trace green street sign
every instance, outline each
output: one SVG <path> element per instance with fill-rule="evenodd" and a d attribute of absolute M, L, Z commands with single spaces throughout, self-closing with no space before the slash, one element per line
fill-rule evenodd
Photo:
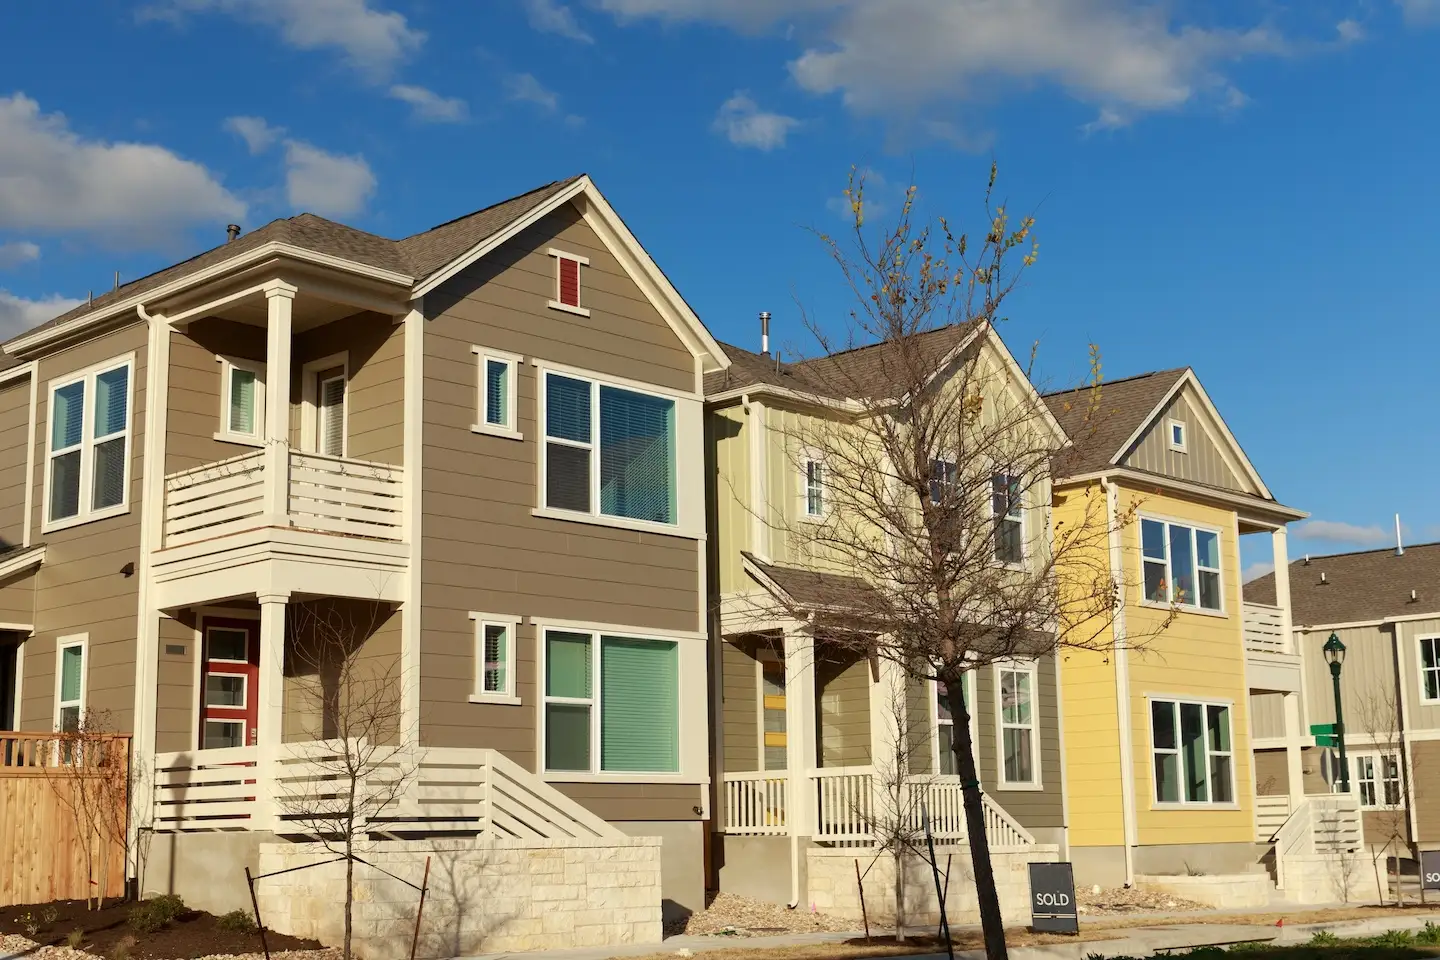
<path fill-rule="evenodd" d="M 1339 737 L 1332 735 L 1318 735 L 1314 737 L 1316 747 L 1338 748 L 1339 744 Z"/>
<path fill-rule="evenodd" d="M 1310 734 L 1318 736 L 1327 735 L 1333 735 L 1337 733 L 1337 725 L 1333 723 L 1329 724 L 1312 724 L 1309 729 Z"/>

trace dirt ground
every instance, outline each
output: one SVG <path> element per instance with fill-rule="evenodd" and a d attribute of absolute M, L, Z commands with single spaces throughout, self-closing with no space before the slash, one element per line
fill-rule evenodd
<path fill-rule="evenodd" d="M 126 956 L 139 960 L 190 960 L 212 956 L 258 954 L 263 950 L 259 934 L 228 931 L 218 926 L 216 917 L 202 911 L 188 911 L 161 930 L 143 934 L 133 931 L 127 922 L 134 902 L 116 902 L 102 910 L 88 910 L 84 901 L 64 901 L 45 904 L 0 907 L 0 937 L 22 937 L 45 946 L 68 949 L 67 939 L 78 929 L 79 952 L 118 960 Z M 320 943 L 266 931 L 271 953 L 282 951 L 320 951 Z"/>

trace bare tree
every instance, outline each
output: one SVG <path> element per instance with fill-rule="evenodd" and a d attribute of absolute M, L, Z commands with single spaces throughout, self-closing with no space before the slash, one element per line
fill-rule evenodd
<path fill-rule="evenodd" d="M 124 869 L 132 770 L 129 737 L 116 733 L 108 711 L 90 710 L 79 716 L 73 727 L 57 732 L 52 757 L 41 768 L 56 799 L 71 817 L 77 840 L 83 844 L 87 874 L 87 904 L 102 910 L 112 876 L 112 868 Z M 115 863 L 115 850 L 120 850 L 119 864 Z"/>
<path fill-rule="evenodd" d="M 295 707 L 288 710 L 286 740 L 278 798 L 282 819 L 293 831 L 307 835 L 346 861 L 343 956 L 349 960 L 352 948 L 355 867 L 359 850 L 372 833 L 387 829 L 387 821 L 399 816 L 402 798 L 416 773 L 418 758 L 402 736 L 403 693 L 397 630 L 383 630 L 393 611 L 383 603 L 323 598 L 290 606 L 287 659 L 292 664 L 286 698 L 295 697 Z"/>
<path fill-rule="evenodd" d="M 1388 879 L 1390 859 L 1393 855 L 1395 896 L 1398 903 L 1404 903 L 1404 872 L 1401 866 L 1401 853 L 1414 854 L 1411 835 L 1408 780 L 1410 772 L 1403 758 L 1401 710 L 1395 685 L 1375 685 L 1360 704 L 1359 729 L 1366 731 L 1375 749 L 1375 756 L 1350 756 L 1349 780 L 1361 806 L 1373 808 L 1367 822 L 1365 841 L 1369 847 L 1378 892 L 1383 903 L 1387 883 L 1381 879 L 1380 862 L 1385 859 Z M 1369 835 L 1371 827 L 1378 829 L 1378 844 Z M 1375 763 L 1373 768 L 1362 770 L 1361 764 Z"/>
<path fill-rule="evenodd" d="M 1027 382 L 1028 376 L 1003 348 L 987 349 L 1003 302 L 1035 258 L 1032 217 L 1015 220 L 993 200 L 994 166 L 985 195 L 987 225 L 975 243 L 940 219 L 934 227 L 916 221 L 914 187 L 910 188 L 893 226 L 877 232 L 866 226 L 863 178 L 852 175 L 847 192 L 854 220 L 848 242 L 820 234 L 854 298 L 846 337 L 835 338 L 810 316 L 806 321 L 824 354 L 789 368 L 813 415 L 789 417 L 785 441 L 794 467 L 824 504 L 783 530 L 792 556 L 814 567 L 843 572 L 814 622 L 826 641 L 896 663 L 908 676 L 943 682 L 954 721 L 954 751 L 987 955 L 994 960 L 1007 957 L 963 680 L 966 672 L 994 663 L 1047 656 L 1062 646 L 1107 649 L 1122 587 L 1110 570 L 1110 537 L 1114 529 L 1134 522 L 1134 506 L 1112 512 L 1104 497 L 1093 492 L 1073 493 L 1064 522 L 1051 522 L 1050 477 L 1064 474 L 1076 444 L 1084 444 L 1101 414 L 1098 357 L 1092 349 L 1090 390 L 1077 395 L 1086 407 L 1084 435 L 1067 438 Z M 856 346 L 870 346 L 863 359 L 845 355 Z M 810 616 L 797 606 L 789 616 Z"/>

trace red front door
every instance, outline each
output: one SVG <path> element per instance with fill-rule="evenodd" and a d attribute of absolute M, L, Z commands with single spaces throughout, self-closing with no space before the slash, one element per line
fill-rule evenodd
<path fill-rule="evenodd" d="M 206 618 L 203 622 L 201 671 L 199 744 L 202 749 L 248 746 L 256 744 L 259 695 L 258 683 L 259 647 L 258 621 L 214 618 Z"/>

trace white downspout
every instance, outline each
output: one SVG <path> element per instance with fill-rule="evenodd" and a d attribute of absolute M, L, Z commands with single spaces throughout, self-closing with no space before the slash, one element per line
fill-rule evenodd
<path fill-rule="evenodd" d="M 1123 823 L 1125 887 L 1133 887 L 1135 879 L 1133 848 L 1137 841 L 1132 724 L 1125 613 L 1128 596 L 1123 590 L 1124 578 L 1123 555 L 1121 535 L 1117 525 L 1118 505 L 1118 489 L 1108 477 L 1101 476 L 1100 483 L 1106 497 L 1111 572 L 1122 586 L 1121 601 L 1117 607 L 1112 628 L 1114 637 L 1113 658 L 1116 679 L 1119 750 L 1121 762 L 1122 818 Z"/>

